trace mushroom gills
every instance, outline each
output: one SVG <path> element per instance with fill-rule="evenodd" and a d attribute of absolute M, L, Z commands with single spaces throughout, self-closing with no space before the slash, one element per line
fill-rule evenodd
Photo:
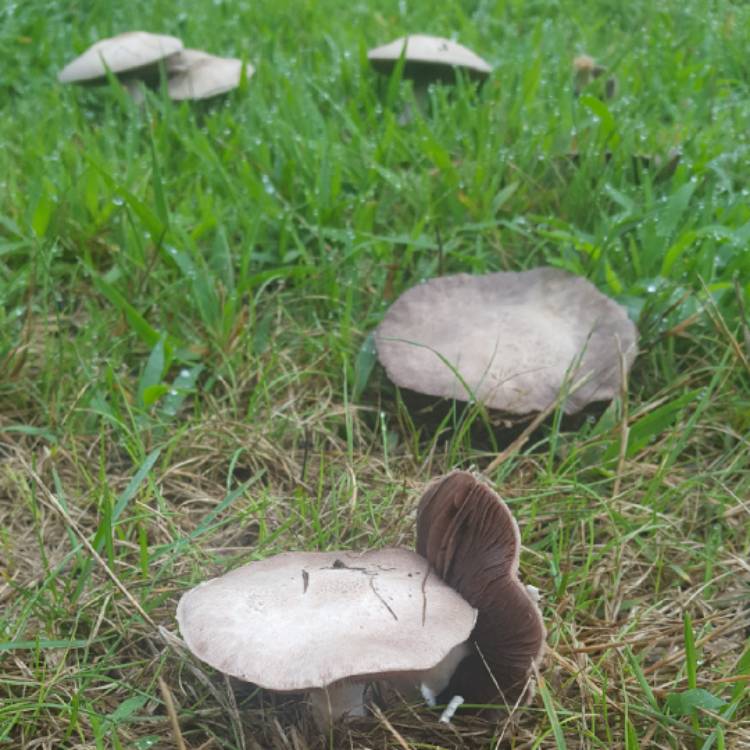
<path fill-rule="evenodd" d="M 469 640 L 472 645 L 468 655 L 457 663 L 449 682 L 439 699 L 443 701 L 460 694 L 470 704 L 512 704 L 529 701 L 532 691 L 531 678 L 543 655 L 546 633 L 535 595 L 519 580 L 520 531 L 509 509 L 491 488 L 468 472 L 456 471 L 432 483 L 423 494 L 417 513 L 417 548 L 429 561 L 440 576 L 478 610 L 477 622 Z"/>

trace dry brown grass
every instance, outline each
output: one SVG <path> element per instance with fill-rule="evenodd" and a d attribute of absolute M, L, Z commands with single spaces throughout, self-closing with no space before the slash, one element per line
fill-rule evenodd
<path fill-rule="evenodd" d="M 663 459 L 689 412 L 666 434 L 620 466 L 618 491 L 612 496 L 612 479 L 587 461 L 586 450 L 600 440 L 562 436 L 561 459 L 551 464 L 545 447 L 503 463 L 500 488 L 520 521 L 526 547 L 522 560 L 524 578 L 542 589 L 549 639 L 542 675 L 554 703 L 554 718 L 540 700 L 512 715 L 459 715 L 451 726 L 441 725 L 426 707 L 389 700 L 371 718 L 337 727 L 331 737 L 320 737 L 298 696 L 278 696 L 226 681 L 184 652 L 175 638 L 174 607 L 184 589 L 243 561 L 290 548 L 363 547 L 413 543 L 413 510 L 425 475 L 418 472 L 425 459 L 400 448 L 384 460 L 367 411 L 351 410 L 353 452 L 341 427 L 345 411 L 332 386 L 319 378 L 295 378 L 286 373 L 286 395 L 261 420 L 243 421 L 234 415 L 250 386 L 237 383 L 232 400 L 218 400 L 168 439 L 163 455 L 135 493 L 98 565 L 82 549 L 73 527 L 93 543 L 102 532 L 103 508 L 127 488 L 137 467 L 108 431 L 51 446 L 32 436 L 3 437 L 0 473 L 4 618 L 8 640 L 79 640 L 73 648 L 24 648 L 1 652 L 4 705 L 14 705 L 12 743 L 23 748 L 94 748 L 97 734 L 125 747 L 174 748 L 179 736 L 190 749 L 227 747 L 296 750 L 319 748 L 556 748 L 551 721 L 559 721 L 567 748 L 626 747 L 627 717 L 642 747 L 696 748 L 710 726 L 722 726 L 725 747 L 749 747 L 750 727 L 746 697 L 730 720 L 702 713 L 698 725 L 664 711 L 666 696 L 688 688 L 683 616 L 690 613 L 699 656 L 697 685 L 729 701 L 732 687 L 748 683 L 747 642 L 750 629 L 749 505 L 741 498 L 749 483 L 744 441 L 717 419 L 721 409 L 711 409 L 687 441 L 681 457 L 665 468 Z M 431 454 L 432 473 L 450 468 L 447 444 Z M 152 625 L 139 616 L 111 576 L 146 610 Z M 206 525 L 205 521 L 243 481 L 248 485 Z M 116 717 L 135 698 L 132 717 Z M 52 497 L 64 504 L 68 520 L 55 510 Z"/>

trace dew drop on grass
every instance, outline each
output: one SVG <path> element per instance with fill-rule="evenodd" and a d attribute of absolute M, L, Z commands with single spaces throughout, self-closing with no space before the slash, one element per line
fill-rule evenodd
<path fill-rule="evenodd" d="M 119 207 L 124 205 L 124 199 L 118 196 L 116 196 L 112 198 L 112 204 Z"/>
<path fill-rule="evenodd" d="M 261 179 L 265 192 L 269 195 L 275 195 L 276 191 L 274 186 L 271 180 L 267 174 L 262 174 Z"/>

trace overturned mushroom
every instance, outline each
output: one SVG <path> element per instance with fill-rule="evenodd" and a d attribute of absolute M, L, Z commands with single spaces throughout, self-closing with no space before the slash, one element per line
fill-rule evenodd
<path fill-rule="evenodd" d="M 120 77 L 134 77 L 145 78 L 158 76 L 158 64 L 169 59 L 183 48 L 183 42 L 175 37 L 139 31 L 123 33 L 113 37 L 104 39 L 94 44 L 81 55 L 66 65 L 57 76 L 60 83 L 85 83 L 106 80 L 107 70 Z"/>
<path fill-rule="evenodd" d="M 322 727 L 344 715 L 363 715 L 364 709 L 363 689 L 369 680 L 394 677 L 424 683 L 433 694 L 443 690 L 457 663 L 468 650 L 464 645 L 476 621 L 476 611 L 431 571 L 426 560 L 409 549 L 385 549 L 362 553 L 340 552 L 289 552 L 246 565 L 200 585 L 183 595 L 177 607 L 177 618 L 183 638 L 194 654 L 221 672 L 274 691 L 308 691 L 316 720 Z"/>
<path fill-rule="evenodd" d="M 610 400 L 620 392 L 623 369 L 628 370 L 635 358 L 637 331 L 623 307 L 599 292 L 589 281 L 552 267 L 520 272 L 501 272 L 478 276 L 462 274 L 434 278 L 405 292 L 390 307 L 374 334 L 378 357 L 390 379 L 398 386 L 429 396 L 468 401 L 475 399 L 506 414 L 521 415 L 542 412 L 555 402 L 566 383 L 575 385 L 564 402 L 564 412 L 574 414 L 590 403 Z"/>
<path fill-rule="evenodd" d="M 199 50 L 184 49 L 168 61 L 167 68 L 169 76 L 167 86 L 168 94 L 173 100 L 204 99 L 220 95 L 238 87 L 242 78 L 243 68 L 248 79 L 254 74 L 254 67 L 248 63 L 244 65 L 240 59 L 218 57 Z"/>
<path fill-rule="evenodd" d="M 474 78 L 486 78 L 493 69 L 488 63 L 469 49 L 458 43 L 441 37 L 416 34 L 399 38 L 385 45 L 373 49 L 368 52 L 368 59 L 377 71 L 386 74 L 390 74 L 403 55 L 404 59 L 404 76 L 426 84 L 438 80 L 446 80 L 450 81 L 455 79 L 455 70 L 461 69 Z"/>
<path fill-rule="evenodd" d="M 439 576 L 479 611 L 477 621 L 471 636 L 471 653 L 461 661 L 452 676 L 444 696 L 459 695 L 468 703 L 481 704 L 503 703 L 512 706 L 531 697 L 531 676 L 544 651 L 545 631 L 534 593 L 520 582 L 518 575 L 520 540 L 518 527 L 510 511 L 494 491 L 469 473 L 457 471 L 433 482 L 426 490 L 419 504 L 417 522 L 417 551 L 427 559 Z"/>

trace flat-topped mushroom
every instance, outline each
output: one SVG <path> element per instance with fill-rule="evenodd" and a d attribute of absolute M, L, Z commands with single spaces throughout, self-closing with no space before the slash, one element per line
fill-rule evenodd
<path fill-rule="evenodd" d="M 377 71 L 389 75 L 403 55 L 404 59 L 404 76 L 426 83 L 437 80 L 453 80 L 455 70 L 461 69 L 474 78 L 486 78 L 492 70 L 491 65 L 462 44 L 441 37 L 419 34 L 415 34 L 399 38 L 387 44 L 368 51 L 368 59 Z"/>
<path fill-rule="evenodd" d="M 170 59 L 167 64 L 169 78 L 167 84 L 168 95 L 174 100 L 194 100 L 210 98 L 227 92 L 238 87 L 242 78 L 243 64 L 240 59 L 219 57 L 199 50 L 184 49 Z M 244 64 L 246 78 L 250 78 L 254 72 L 254 67 L 249 64 Z"/>
<path fill-rule="evenodd" d="M 385 549 L 367 552 L 289 552 L 246 565 L 200 585 L 181 596 L 176 615 L 183 638 L 194 655 L 226 674 L 274 691 L 308 691 L 317 722 L 323 726 L 345 714 L 363 714 L 363 691 L 367 681 L 394 676 L 428 684 L 437 693 L 445 687 L 476 621 L 476 611 L 429 569 L 427 561 L 409 549 Z"/>
<path fill-rule="evenodd" d="M 182 41 L 175 37 L 139 31 L 123 33 L 113 37 L 104 39 L 94 44 L 81 55 L 66 65 L 57 76 L 60 83 L 80 83 L 104 80 L 108 69 L 114 74 L 120 76 L 146 77 L 154 73 L 158 64 L 179 52 L 183 47 Z"/>
<path fill-rule="evenodd" d="M 389 378 L 397 385 L 430 396 L 467 401 L 476 399 L 488 407 L 508 414 L 523 415 L 540 412 L 553 404 L 565 383 L 580 384 L 565 398 L 564 411 L 571 415 L 592 402 L 611 400 L 621 389 L 622 357 L 627 370 L 635 359 L 637 333 L 624 308 L 598 291 L 591 282 L 558 269 L 545 267 L 521 272 L 500 272 L 479 276 L 460 274 L 434 278 L 406 291 L 393 304 L 374 333 L 378 357 Z"/>
<path fill-rule="evenodd" d="M 435 481 L 428 487 L 420 500 L 417 519 L 417 551 L 427 559 L 440 577 L 478 610 L 477 622 L 471 637 L 472 652 L 459 663 L 449 682 L 445 695 L 461 695 L 466 703 L 481 704 L 503 703 L 510 705 L 531 697 L 530 676 L 542 657 L 546 634 L 534 593 L 521 583 L 518 576 L 520 540 L 518 527 L 509 509 L 492 489 L 468 472 L 457 471 Z"/>

